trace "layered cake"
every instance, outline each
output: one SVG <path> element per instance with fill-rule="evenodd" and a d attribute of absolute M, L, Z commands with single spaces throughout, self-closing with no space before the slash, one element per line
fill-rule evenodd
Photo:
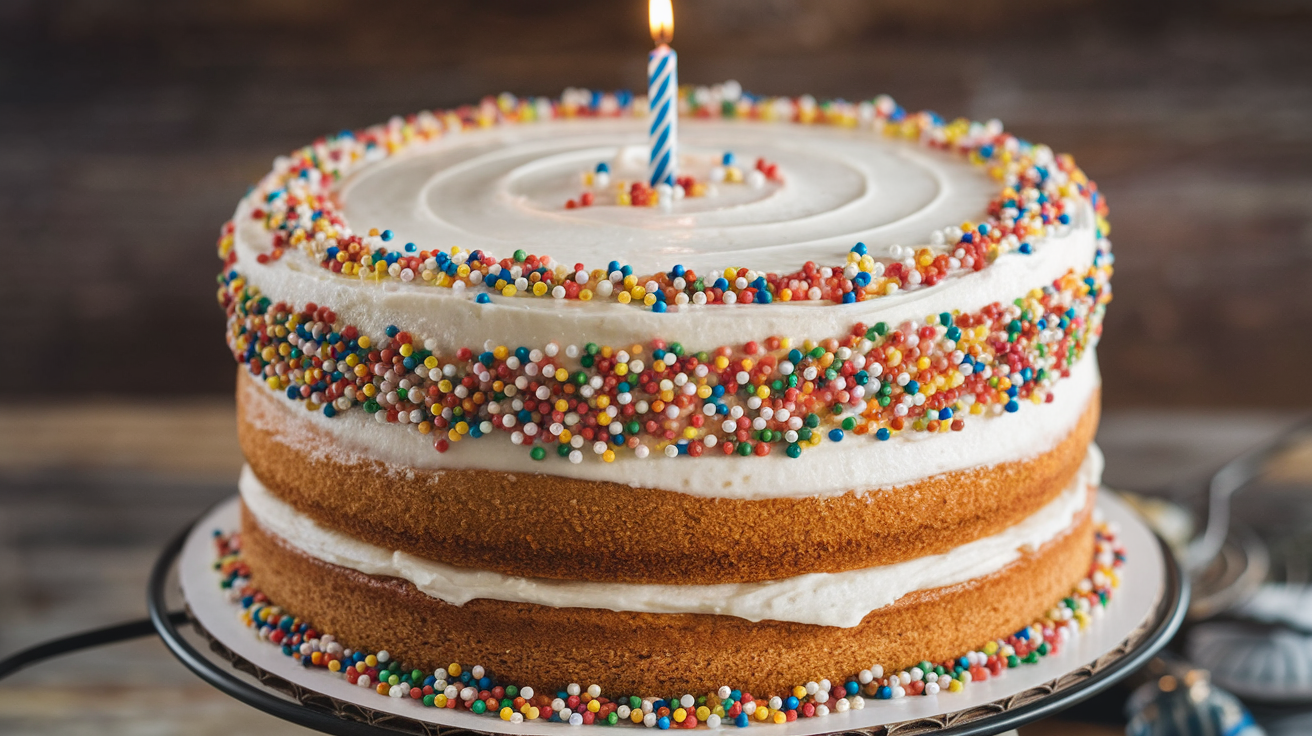
<path fill-rule="evenodd" d="M 381 650 L 423 673 L 379 688 L 482 712 L 487 677 L 580 697 L 576 682 L 615 697 L 710 693 L 725 717 L 742 716 L 742 692 L 785 700 L 759 709 L 771 718 L 825 706 L 829 694 L 939 691 L 1035 650 L 1044 655 L 1086 620 L 1111 561 L 1095 552 L 1099 378 L 1095 355 L 1112 271 L 1103 198 L 1070 158 L 986 124 L 907 112 L 885 97 L 861 103 L 751 97 L 732 84 L 683 90 L 676 184 L 647 186 L 644 101 L 571 89 L 559 100 L 501 97 L 324 138 L 278 161 L 241 203 L 218 244 L 225 264 L 219 293 L 236 362 L 240 439 L 248 464 L 242 475 L 241 577 L 249 577 L 248 621 L 297 639 L 288 651 L 375 686 L 360 652 Z"/>

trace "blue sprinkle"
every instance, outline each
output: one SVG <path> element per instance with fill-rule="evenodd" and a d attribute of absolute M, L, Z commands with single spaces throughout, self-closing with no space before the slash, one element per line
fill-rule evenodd
<path fill-rule="evenodd" d="M 785 710 L 796 710 L 799 704 L 798 699 L 794 696 L 789 696 L 783 703 Z"/>
<path fill-rule="evenodd" d="M 1069 225 L 1071 219 L 1069 215 L 1064 213 L 1059 215 L 1057 219 L 1061 224 L 1065 225 Z"/>
<path fill-rule="evenodd" d="M 621 267 L 618 261 L 613 260 L 609 262 L 607 269 L 607 274 L 615 271 L 619 271 Z"/>
<path fill-rule="evenodd" d="M 920 386 L 918 382 L 914 380 L 910 380 L 905 386 L 904 389 L 907 394 L 912 395 L 919 393 Z"/>
<path fill-rule="evenodd" d="M 868 252 L 868 248 L 864 242 L 857 242 L 851 250 L 859 255 L 866 255 Z"/>
<path fill-rule="evenodd" d="M 730 166 L 734 164 L 736 160 L 735 154 L 727 150 L 722 157 L 722 165 L 726 166 Z"/>
<path fill-rule="evenodd" d="M 842 441 L 844 434 L 843 430 L 835 428 L 829 431 L 828 436 L 831 441 L 838 442 Z"/>
<path fill-rule="evenodd" d="M 385 328 L 385 332 L 388 337 L 394 337 L 398 334 L 400 330 L 394 325 L 390 325 Z"/>
<path fill-rule="evenodd" d="M 604 162 L 599 162 L 596 166 L 595 171 L 598 173 L 609 173 L 610 169 L 608 164 Z"/>
<path fill-rule="evenodd" d="M 879 428 L 875 434 L 876 438 L 882 441 L 886 441 L 890 439 L 891 433 L 889 429 L 885 428 Z"/>
<path fill-rule="evenodd" d="M 848 695 L 855 695 L 859 692 L 860 688 L 858 681 L 850 681 L 845 684 L 844 688 Z"/>
<path fill-rule="evenodd" d="M 762 290 L 756 293 L 755 302 L 762 304 L 767 304 L 772 302 L 772 296 L 768 291 Z"/>
<path fill-rule="evenodd" d="M 945 408 L 938 411 L 938 418 L 941 420 L 950 420 L 953 416 L 953 412 L 951 408 Z"/>
<path fill-rule="evenodd" d="M 486 304 L 491 303 L 491 299 L 489 295 L 485 293 L 479 293 L 476 297 L 476 303 L 482 304 Z"/>
<path fill-rule="evenodd" d="M 670 270 L 674 277 L 681 277 L 687 272 L 684 266 L 677 264 Z"/>
<path fill-rule="evenodd" d="M 665 313 L 667 310 L 667 304 L 663 301 L 659 300 L 654 302 L 652 306 L 652 311 L 658 313 Z"/>
<path fill-rule="evenodd" d="M 1005 406 L 1005 410 L 1009 413 L 1016 413 L 1019 409 L 1019 404 L 1015 399 L 1011 399 Z"/>
<path fill-rule="evenodd" d="M 657 721 L 657 727 L 662 730 L 667 730 L 670 728 L 671 722 L 669 717 L 660 717 Z"/>
<path fill-rule="evenodd" d="M 795 366 L 800 363 L 803 358 L 803 355 L 800 350 L 795 348 L 789 351 L 788 357 L 789 361 L 793 363 Z"/>
<path fill-rule="evenodd" d="M 404 249 L 408 252 L 414 252 L 418 249 L 414 242 L 409 242 L 405 244 Z"/>
<path fill-rule="evenodd" d="M 1022 242 L 1018 248 L 1019 252 L 1023 254 L 1028 255 L 1033 253 L 1033 249 L 1032 245 L 1028 242 Z"/>
<path fill-rule="evenodd" d="M 730 692 L 730 700 L 737 701 L 741 699 L 742 695 L 741 690 L 735 689 Z"/>
<path fill-rule="evenodd" d="M 890 686 L 883 686 L 878 690 L 876 698 L 881 699 L 891 699 L 892 695 L 892 691 Z"/>
<path fill-rule="evenodd" d="M 301 398 L 299 388 L 293 385 L 288 387 L 286 394 L 288 398 L 294 400 L 298 400 Z"/>
<path fill-rule="evenodd" d="M 380 236 L 383 241 L 386 242 L 391 240 L 393 236 L 392 230 L 388 229 L 387 230 L 383 230 Z"/>
<path fill-rule="evenodd" d="M 749 720 L 748 716 L 744 713 L 740 712 L 735 719 L 735 725 L 740 728 L 745 728 L 749 726 Z"/>
<path fill-rule="evenodd" d="M 847 304 L 855 303 L 856 299 L 855 292 L 847 292 L 843 294 L 842 303 Z"/>
<path fill-rule="evenodd" d="M 714 282 L 713 287 L 722 291 L 727 290 L 729 285 L 725 278 L 721 277 Z"/>

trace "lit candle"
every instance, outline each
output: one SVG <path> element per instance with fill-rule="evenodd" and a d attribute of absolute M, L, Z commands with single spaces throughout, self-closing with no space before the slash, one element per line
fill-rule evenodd
<path fill-rule="evenodd" d="M 677 166 L 677 127 L 678 107 L 677 54 L 669 45 L 673 32 L 673 15 L 670 0 L 649 0 L 649 21 L 652 38 L 656 46 L 649 55 L 648 77 L 649 133 L 650 154 L 648 172 L 651 187 L 662 183 L 674 186 Z"/>

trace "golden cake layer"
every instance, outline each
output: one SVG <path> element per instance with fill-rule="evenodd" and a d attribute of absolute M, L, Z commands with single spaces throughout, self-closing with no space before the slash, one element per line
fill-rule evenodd
<path fill-rule="evenodd" d="M 350 455 L 331 451 L 339 442 L 241 370 L 238 382 L 239 435 L 243 451 L 256 476 L 275 495 L 320 524 L 383 548 L 401 550 L 438 562 L 520 576 L 593 581 L 692 584 L 763 581 L 816 572 L 834 572 L 890 564 L 946 551 L 1022 521 L 1070 487 L 1096 430 L 1100 407 L 1096 391 L 1075 426 L 1053 449 L 1028 459 L 943 474 L 894 488 L 831 496 L 750 500 L 702 497 L 670 491 L 539 474 L 398 468 L 376 461 L 341 462 L 330 458 Z M 297 447 L 282 437 L 297 436 Z"/>
<path fill-rule="evenodd" d="M 876 662 L 892 669 L 951 658 L 1029 624 L 1070 592 L 1075 583 L 1088 573 L 1093 547 L 1092 490 L 1090 500 L 1065 532 L 995 573 L 962 584 L 908 594 L 895 603 L 871 612 L 854 629 L 772 621 L 752 622 L 733 617 L 699 614 L 658 614 L 544 606 L 479 599 L 457 607 L 426 595 L 405 580 L 367 575 L 310 557 L 264 529 L 243 505 L 243 553 L 252 571 L 252 582 L 275 603 L 353 647 L 388 650 L 396 660 L 428 670 L 455 661 L 482 664 L 504 681 L 526 682 L 555 691 L 572 682 L 600 685 L 604 692 L 706 692 L 728 682 L 757 694 L 777 694 L 798 683 L 828 678 L 836 682 Z"/>

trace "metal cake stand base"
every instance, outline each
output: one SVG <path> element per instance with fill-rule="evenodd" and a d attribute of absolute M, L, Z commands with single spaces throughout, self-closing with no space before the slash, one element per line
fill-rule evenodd
<path fill-rule="evenodd" d="M 776 725 L 752 723 L 751 730 L 768 736 L 812 736 L 831 733 L 859 733 L 874 736 L 933 734 L 944 736 L 977 736 L 1000 733 L 1054 714 L 1099 692 L 1136 670 L 1163 647 L 1180 626 L 1188 605 L 1188 583 L 1170 550 L 1114 493 L 1100 492 L 1097 509 L 1115 527 L 1128 555 L 1119 589 L 1110 604 L 1088 630 L 1066 644 L 1061 652 L 953 694 L 868 701 L 866 709 Z M 236 699 L 278 717 L 326 733 L 347 735 L 492 733 L 549 736 L 577 733 L 577 728 L 560 723 L 534 722 L 515 724 L 462 711 L 428 708 L 408 698 L 389 698 L 318 669 L 305 668 L 236 620 L 236 607 L 224 597 L 213 569 L 212 532 L 237 528 L 237 500 L 235 496 L 212 508 L 182 532 L 163 550 L 152 571 L 148 592 L 149 615 L 159 635 L 181 662 L 207 682 Z M 183 623 L 168 614 L 182 597 L 190 619 Z"/>

